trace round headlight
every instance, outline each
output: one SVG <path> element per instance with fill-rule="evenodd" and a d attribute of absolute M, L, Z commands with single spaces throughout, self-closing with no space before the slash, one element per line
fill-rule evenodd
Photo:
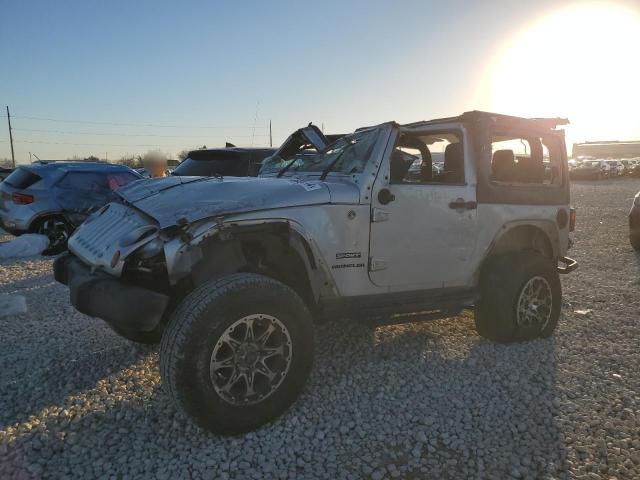
<path fill-rule="evenodd" d="M 164 243 L 161 239 L 157 237 L 149 242 L 143 246 L 137 251 L 136 256 L 143 259 L 148 259 L 154 257 L 160 253 L 163 249 Z"/>

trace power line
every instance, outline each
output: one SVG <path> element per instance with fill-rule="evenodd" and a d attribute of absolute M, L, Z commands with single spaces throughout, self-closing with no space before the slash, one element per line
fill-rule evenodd
<path fill-rule="evenodd" d="M 15 140 L 14 143 L 40 144 L 53 145 L 61 145 L 84 146 L 98 146 L 121 147 L 153 147 L 168 146 L 172 147 L 176 145 L 172 144 L 119 144 L 97 143 L 84 143 L 62 142 L 33 141 L 27 140 Z"/>
<path fill-rule="evenodd" d="M 84 143 L 62 142 L 55 142 L 37 141 L 23 140 L 19 140 L 15 143 L 37 144 L 56 145 L 62 145 L 85 146 L 101 146 L 124 147 L 157 147 L 162 146 L 159 144 L 116 144 L 94 143 Z"/>
<path fill-rule="evenodd" d="M 12 115 L 13 118 L 17 118 L 64 123 L 77 123 L 82 124 L 105 125 L 119 126 L 142 127 L 173 128 L 191 128 L 214 129 L 250 129 L 254 128 L 252 125 L 238 126 L 208 125 L 210 126 L 194 125 L 166 125 L 147 123 L 149 124 L 135 123 L 103 122 L 99 121 L 80 120 L 60 119 L 20 115 Z M 268 128 L 265 126 L 255 128 Z"/>
<path fill-rule="evenodd" d="M 248 138 L 253 136 L 268 137 L 270 134 L 242 135 L 231 134 L 223 135 L 211 135 L 207 134 L 197 135 L 177 135 L 155 134 L 143 134 L 121 133 L 113 132 L 109 133 L 105 132 L 86 132 L 62 130 L 34 129 L 24 128 L 13 128 L 14 131 L 22 131 L 44 133 L 64 134 L 75 135 L 118 136 L 141 137 L 153 137 L 176 138 L 198 138 L 202 139 L 211 138 L 222 138 L 233 137 Z"/>
<path fill-rule="evenodd" d="M 10 120 L 10 115 L 9 108 L 10 107 L 6 106 L 7 116 L 9 135 L 10 143 L 11 147 L 12 165 L 14 169 L 15 167 L 15 159 L 14 148 L 13 143 L 12 128 Z"/>
<path fill-rule="evenodd" d="M 256 111 L 255 115 L 254 120 L 252 131 L 252 135 L 251 146 L 253 147 L 255 133 L 258 114 L 260 102 L 258 101 L 256 105 Z"/>

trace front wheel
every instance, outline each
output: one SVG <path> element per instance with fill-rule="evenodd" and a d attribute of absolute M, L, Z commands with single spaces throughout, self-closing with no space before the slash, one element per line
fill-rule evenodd
<path fill-rule="evenodd" d="M 301 392 L 312 366 L 314 342 L 311 315 L 301 298 L 289 287 L 270 278 L 254 274 L 235 274 L 203 284 L 186 297 L 176 310 L 163 335 L 160 350 L 160 364 L 163 383 L 175 405 L 203 428 L 215 433 L 237 434 L 251 430 L 276 418 L 294 402 Z"/>
<path fill-rule="evenodd" d="M 501 342 L 521 341 L 550 336 L 557 326 L 561 308 L 561 286 L 557 269 L 551 260 L 534 251 L 527 251 L 502 255 L 488 260 L 481 273 L 480 284 L 481 297 L 475 313 L 476 326 L 479 334 L 489 339 Z"/>

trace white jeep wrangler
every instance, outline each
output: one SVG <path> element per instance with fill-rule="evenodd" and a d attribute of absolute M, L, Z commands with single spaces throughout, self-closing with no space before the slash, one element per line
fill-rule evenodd
<path fill-rule="evenodd" d="M 549 336 L 555 330 L 561 307 L 561 287 L 558 274 L 572 271 L 577 263 L 566 257 L 575 216 L 570 204 L 564 133 L 556 128 L 568 122 L 560 119 L 525 119 L 482 112 L 469 112 L 457 117 L 401 125 L 391 122 L 359 130 L 330 144 L 313 125 L 296 131 L 264 164 L 259 178 L 171 177 L 159 180 L 140 180 L 118 191 L 122 201 L 109 204 L 89 218 L 69 240 L 70 253 L 55 260 L 55 279 L 69 286 L 73 305 L 81 312 L 106 320 L 116 332 L 135 341 L 160 342 L 161 375 L 174 403 L 207 430 L 230 434 L 251 430 L 281 414 L 299 396 L 311 368 L 314 348 L 313 318 L 366 316 L 392 322 L 456 316 L 463 308 L 474 308 L 479 335 L 502 343 Z"/>

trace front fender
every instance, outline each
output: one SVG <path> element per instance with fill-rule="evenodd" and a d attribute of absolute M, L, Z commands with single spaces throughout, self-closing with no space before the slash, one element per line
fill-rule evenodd
<path fill-rule="evenodd" d="M 295 251 L 304 264 L 309 285 L 313 293 L 314 300 L 326 295 L 335 296 L 337 292 L 335 285 L 320 251 L 312 237 L 299 222 L 288 219 L 277 218 L 269 219 L 227 219 L 217 218 L 193 226 L 184 234 L 191 239 L 187 241 L 177 237 L 165 245 L 165 253 L 170 284 L 175 284 L 186 276 L 192 273 L 195 266 L 202 260 L 204 255 L 203 250 L 213 241 L 228 241 L 239 235 L 250 233 L 255 234 L 260 232 L 279 235 L 287 237 L 289 246 Z M 230 273 L 233 265 L 240 263 L 239 257 L 243 255 L 232 249 L 228 251 L 224 261 L 229 265 L 225 267 Z"/>

